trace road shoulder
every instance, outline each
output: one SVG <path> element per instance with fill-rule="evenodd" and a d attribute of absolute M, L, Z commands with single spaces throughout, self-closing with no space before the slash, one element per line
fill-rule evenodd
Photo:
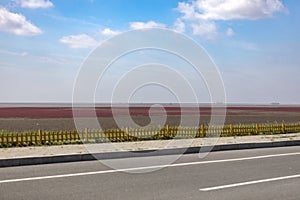
<path fill-rule="evenodd" d="M 195 153 L 209 151 L 234 150 L 257 148 L 283 147 L 286 146 L 296 146 L 300 145 L 300 133 L 295 133 L 291 134 L 269 135 L 233 137 L 213 138 L 182 139 L 174 140 L 165 140 L 145 141 L 135 142 L 113 143 L 92 144 L 80 145 L 45 146 L 38 147 L 8 148 L 4 148 L 0 149 L 0 167 L 6 167 L 27 165 L 57 163 L 66 162 L 86 161 L 98 159 L 108 159 L 132 157 L 138 157 L 151 156 Z"/>

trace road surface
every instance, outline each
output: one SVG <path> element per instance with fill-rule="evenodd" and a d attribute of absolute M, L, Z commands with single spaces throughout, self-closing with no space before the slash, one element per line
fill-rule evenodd
<path fill-rule="evenodd" d="M 206 199 L 212 200 L 225 199 L 254 199 L 275 200 L 290 199 L 300 200 L 300 147 L 276 148 L 248 150 L 213 152 L 200 159 L 198 154 L 184 155 L 174 163 L 175 156 L 167 156 L 107 160 L 104 164 L 98 161 L 17 167 L 0 169 L 0 199 L 70 199 L 132 200 L 136 199 L 141 200 L 180 200 L 193 199 L 197 200 Z M 112 168 L 105 165 L 114 166 Z"/>

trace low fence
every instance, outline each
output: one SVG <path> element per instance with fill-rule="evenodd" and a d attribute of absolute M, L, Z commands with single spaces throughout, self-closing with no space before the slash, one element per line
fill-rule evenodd
<path fill-rule="evenodd" d="M 203 125 L 199 127 L 171 127 L 167 125 L 165 127 L 149 128 L 145 129 L 145 128 L 134 129 L 130 128 L 106 130 L 92 130 L 86 129 L 82 131 L 60 131 L 56 132 L 50 131 L 44 131 L 40 130 L 36 131 L 16 132 L 0 131 L 0 147 L 23 146 L 46 145 L 68 144 L 95 143 L 115 142 L 134 141 L 148 140 L 182 138 L 220 137 L 256 135 L 261 135 L 293 133 L 300 132 L 300 123 L 290 124 L 283 124 L 264 124 L 242 125 L 209 126 Z"/>

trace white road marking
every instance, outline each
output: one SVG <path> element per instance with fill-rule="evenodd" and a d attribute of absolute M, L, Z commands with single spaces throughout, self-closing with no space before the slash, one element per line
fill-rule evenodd
<path fill-rule="evenodd" d="M 19 182 L 28 181 L 41 180 L 48 179 L 63 178 L 70 177 L 83 176 L 99 174 L 104 174 L 122 172 L 126 172 L 142 170 L 153 169 L 157 169 L 171 167 L 189 166 L 194 165 L 209 164 L 216 163 L 231 162 L 242 161 L 260 159 L 278 157 L 291 156 L 300 155 L 300 152 L 296 152 L 294 153 L 279 154 L 249 157 L 241 158 L 225 159 L 221 160 L 203 161 L 195 162 L 181 163 L 164 165 L 150 166 L 143 167 L 129 168 L 121 169 L 109 170 L 90 172 L 77 173 L 69 174 L 55 175 L 47 176 L 33 177 L 16 179 L 0 180 L 0 184 L 6 183 Z"/>
<path fill-rule="evenodd" d="M 230 188 L 243 186 L 257 184 L 261 183 L 277 181 L 289 179 L 300 178 L 300 174 L 296 175 L 294 175 L 281 177 L 266 179 L 258 180 L 254 181 L 244 182 L 232 184 L 220 186 L 205 188 L 200 189 L 200 191 L 204 191 L 205 192 L 224 189 Z"/>

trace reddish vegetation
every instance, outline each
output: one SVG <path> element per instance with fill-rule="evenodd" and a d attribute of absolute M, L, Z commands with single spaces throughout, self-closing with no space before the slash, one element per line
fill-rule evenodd
<path fill-rule="evenodd" d="M 73 118 L 73 113 L 72 108 L 58 108 L 48 107 L 50 108 L 42 107 L 43 108 L 35 107 L 24 107 L 22 108 L 0 108 L 0 118 L 30 118 L 34 119 L 53 118 Z M 227 115 L 248 115 L 252 113 L 276 113 L 280 112 L 295 113 L 300 112 L 300 107 L 290 107 L 284 106 L 270 107 L 253 106 L 251 107 L 247 106 L 243 107 L 227 107 Z M 211 115 L 211 107 L 187 107 L 183 108 L 175 107 L 166 107 L 165 109 L 167 114 L 172 116 L 185 115 L 193 115 L 197 114 L 204 115 Z M 148 116 L 150 107 L 130 107 L 129 112 L 131 116 Z M 111 107 L 100 107 L 95 109 L 97 117 L 111 117 L 113 116 Z M 76 116 L 85 117 L 92 117 L 94 112 L 93 109 L 85 108 L 76 108 Z M 114 110 L 114 114 L 119 115 L 127 115 L 127 107 L 115 107 Z M 158 107 L 156 108 L 151 108 L 151 115 L 160 115 L 164 112 L 163 108 Z M 221 114 L 222 108 L 216 108 L 215 114 Z"/>

